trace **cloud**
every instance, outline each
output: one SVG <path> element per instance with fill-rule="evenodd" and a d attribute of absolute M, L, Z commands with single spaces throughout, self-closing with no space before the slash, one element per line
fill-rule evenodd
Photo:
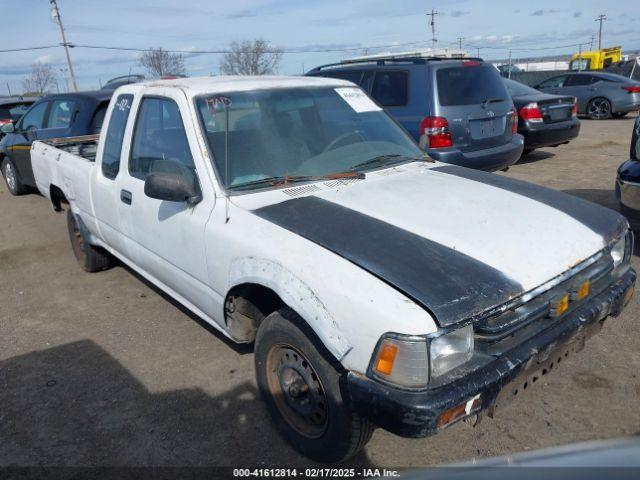
<path fill-rule="evenodd" d="M 560 12 L 560 10 L 550 9 L 540 9 L 535 11 L 530 15 L 535 16 L 541 16 L 556 13 Z"/>
<path fill-rule="evenodd" d="M 578 18 L 582 16 L 582 12 L 580 11 L 575 11 L 573 14 L 574 19 L 575 18 Z"/>
<path fill-rule="evenodd" d="M 470 12 L 469 11 L 455 10 L 451 12 L 451 16 L 456 18 L 459 17 L 470 14 Z"/>
<path fill-rule="evenodd" d="M 257 14 L 256 13 L 249 10 L 243 10 L 239 11 L 233 12 L 224 16 L 226 17 L 224 18 L 231 19 L 238 19 L 251 18 L 257 16 Z"/>

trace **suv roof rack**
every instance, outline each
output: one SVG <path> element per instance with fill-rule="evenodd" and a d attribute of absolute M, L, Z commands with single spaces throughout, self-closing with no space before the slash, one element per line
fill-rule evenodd
<path fill-rule="evenodd" d="M 478 57 L 454 57 L 432 56 L 419 56 L 418 54 L 408 55 L 401 54 L 395 55 L 391 55 L 364 57 L 360 57 L 323 65 L 313 68 L 310 72 L 331 68 L 344 67 L 360 64 L 372 64 L 381 65 L 399 63 L 425 64 L 431 61 L 449 61 L 453 60 L 472 61 L 476 61 L 483 62 L 483 59 Z"/>

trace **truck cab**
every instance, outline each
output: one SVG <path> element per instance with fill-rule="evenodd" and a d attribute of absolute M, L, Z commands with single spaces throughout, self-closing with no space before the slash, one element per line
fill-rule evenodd
<path fill-rule="evenodd" d="M 599 50 L 582 52 L 578 54 L 574 54 L 569 65 L 569 70 L 575 71 L 594 70 L 600 70 L 608 67 L 615 63 L 622 61 L 622 47 L 616 46 L 617 47 L 606 48 Z"/>

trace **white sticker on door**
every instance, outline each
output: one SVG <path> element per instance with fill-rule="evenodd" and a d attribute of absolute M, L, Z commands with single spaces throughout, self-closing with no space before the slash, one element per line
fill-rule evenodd
<path fill-rule="evenodd" d="M 349 105 L 355 112 L 359 113 L 383 110 L 371 100 L 361 89 L 347 87 L 345 88 L 336 88 L 335 90 Z"/>

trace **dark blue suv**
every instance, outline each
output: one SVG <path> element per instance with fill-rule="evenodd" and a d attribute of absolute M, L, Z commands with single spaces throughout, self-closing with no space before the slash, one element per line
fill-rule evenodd
<path fill-rule="evenodd" d="M 407 130 L 427 153 L 430 157 L 443 162 L 490 171 L 504 169 L 517 162 L 523 152 L 523 137 L 517 133 L 517 114 L 499 73 L 493 66 L 478 59 L 426 58 L 420 57 L 394 57 L 390 56 L 346 61 L 341 63 L 322 66 L 309 71 L 306 75 L 332 77 L 348 80 L 360 86 Z"/>

